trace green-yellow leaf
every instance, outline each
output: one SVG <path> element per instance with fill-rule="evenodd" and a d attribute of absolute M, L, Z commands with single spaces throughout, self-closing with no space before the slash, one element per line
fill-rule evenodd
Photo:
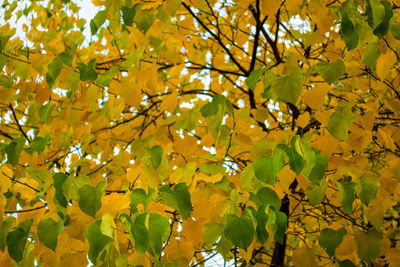
<path fill-rule="evenodd" d="M 56 247 L 57 247 L 58 237 L 59 233 L 63 230 L 64 227 L 63 227 L 62 223 L 54 221 L 53 219 L 49 218 L 47 219 L 41 220 L 38 225 L 37 232 L 38 237 L 40 242 L 52 250 L 55 251 Z"/>
<path fill-rule="evenodd" d="M 96 220 L 96 221 L 87 225 L 85 235 L 89 243 L 89 247 L 88 256 L 89 260 L 95 265 L 97 265 L 98 258 L 100 254 L 106 247 L 108 245 L 113 242 L 113 239 L 106 235 L 102 233 L 100 228 L 101 224 L 101 220 Z"/>
<path fill-rule="evenodd" d="M 272 85 L 272 89 L 276 94 L 281 101 L 291 103 L 295 105 L 300 94 L 302 89 L 303 79 L 303 74 L 300 68 L 295 68 L 289 75 L 285 76 L 275 79 Z"/>
<path fill-rule="evenodd" d="M 254 233 L 254 229 L 252 221 L 244 216 L 240 217 L 230 214 L 225 217 L 226 221 L 224 233 L 227 239 L 228 239 L 235 245 L 247 251 L 247 249 L 251 243 L 253 239 Z"/>
<path fill-rule="evenodd" d="M 12 259 L 13 259 L 17 262 L 22 261 L 26 243 L 26 242 L 29 235 L 31 226 L 33 221 L 33 219 L 29 219 L 20 223 L 14 231 L 8 232 L 6 240 L 7 245 L 8 253 Z"/>
<path fill-rule="evenodd" d="M 327 83 L 331 84 L 338 80 L 341 76 L 342 77 L 345 72 L 345 66 L 343 61 L 339 59 L 331 63 L 325 62 L 320 62 L 315 65 L 314 68 L 324 79 Z"/>
<path fill-rule="evenodd" d="M 358 255 L 361 260 L 368 262 L 370 262 L 377 258 L 378 256 L 384 241 L 381 233 L 378 232 L 374 229 L 366 232 L 358 231 L 356 231 L 355 239 L 357 244 L 358 250 Z"/>
<path fill-rule="evenodd" d="M 328 128 L 328 130 L 331 135 L 339 140 L 343 141 L 347 141 L 348 136 L 348 132 L 351 124 L 354 121 L 355 117 L 351 110 L 351 106 L 344 104 L 340 104 L 336 109 L 334 113 L 330 116 L 327 128 Z"/>
<path fill-rule="evenodd" d="M 324 228 L 326 229 L 323 229 L 319 237 L 318 236 L 318 241 L 321 247 L 326 249 L 327 253 L 331 258 L 335 253 L 336 248 L 339 246 L 342 241 L 344 235 L 345 236 L 347 232 L 344 228 L 342 228 L 338 230 L 337 231 L 329 228 Z"/>

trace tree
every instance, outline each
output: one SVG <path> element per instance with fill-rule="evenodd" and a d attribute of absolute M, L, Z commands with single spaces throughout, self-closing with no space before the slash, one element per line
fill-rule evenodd
<path fill-rule="evenodd" d="M 14 16 L 27 19 L 22 38 L 8 22 L 0 26 L 0 96 L 1 110 L 0 133 L 0 189 L 0 265 L 87 266 L 89 261 L 95 266 L 198 266 L 217 253 L 238 265 L 283 266 L 400 266 L 400 184 L 400 79 L 399 70 L 400 30 L 399 1 L 357 0 L 340 1 L 334 0 L 198 0 L 130 1 L 92 0 L 100 11 L 88 22 L 78 16 L 79 6 L 70 0 L 30 1 L 24 8 L 18 7 L 18 1 L 6 0 L 0 7 L 6 21 Z M 85 43 L 84 28 L 90 28 L 90 44 Z"/>

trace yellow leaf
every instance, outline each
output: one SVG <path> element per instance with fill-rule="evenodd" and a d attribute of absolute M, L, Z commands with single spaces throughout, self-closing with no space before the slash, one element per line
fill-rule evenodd
<path fill-rule="evenodd" d="M 299 11 L 300 6 L 303 4 L 303 0 L 292 0 L 290 1 L 286 1 L 284 6 L 288 9 L 287 10 L 294 13 L 298 13 Z"/>
<path fill-rule="evenodd" d="M 306 112 L 299 116 L 299 117 L 296 124 L 300 127 L 304 128 L 308 123 L 310 119 L 310 116 L 308 112 Z"/>
<path fill-rule="evenodd" d="M 321 34 L 325 34 L 326 32 L 330 31 L 330 29 L 333 25 L 333 18 L 329 16 L 331 12 L 331 9 L 327 7 L 319 7 L 318 12 L 318 13 L 315 17 L 316 23 L 318 26 L 318 30 L 319 30 Z"/>
<path fill-rule="evenodd" d="M 164 98 L 162 103 L 160 107 L 161 110 L 165 110 L 171 113 L 174 111 L 178 103 L 178 95 L 177 91 L 173 91 L 172 93 L 168 95 Z"/>
<path fill-rule="evenodd" d="M 43 70 L 46 64 L 48 64 L 48 58 L 50 58 L 39 53 L 36 54 L 34 54 L 30 55 L 30 61 L 34 70 L 36 70 L 39 74 L 43 72 Z"/>
<path fill-rule="evenodd" d="M 262 0 L 261 3 L 261 12 L 266 16 L 274 16 L 277 12 L 281 4 L 279 0 Z"/>
<path fill-rule="evenodd" d="M 85 239 L 84 234 L 86 230 L 86 225 L 87 225 L 93 221 L 93 218 L 88 215 L 80 210 L 79 206 L 75 204 L 69 207 L 68 208 L 68 216 L 69 214 L 71 220 L 71 224 L 67 227 L 65 231 L 67 232 L 69 236 L 79 240 L 84 241 Z"/>
<path fill-rule="evenodd" d="M 383 79 L 387 76 L 393 66 L 397 61 L 397 59 L 396 55 L 392 50 L 388 49 L 388 52 L 382 55 L 382 53 L 378 59 L 377 58 L 376 71 L 379 77 L 380 77 Z"/>
<path fill-rule="evenodd" d="M 26 201 L 28 203 L 35 198 L 36 191 L 33 189 L 37 189 L 39 185 L 37 181 L 33 179 L 21 178 L 19 178 L 17 183 L 13 186 L 13 190 L 14 194 L 20 194 L 20 197 Z"/>
<path fill-rule="evenodd" d="M 192 218 L 185 220 L 182 225 L 182 232 L 186 238 L 193 246 L 197 248 L 201 248 L 201 244 L 203 243 L 203 237 L 202 232 L 203 224 L 198 221 L 194 221 Z"/>
<path fill-rule="evenodd" d="M 42 84 L 36 84 L 34 85 L 35 91 L 35 99 L 38 104 L 41 105 L 50 98 L 51 92 L 51 90 L 47 87 L 49 86 L 45 86 Z"/>
<path fill-rule="evenodd" d="M 0 266 L 14 266 L 14 262 L 11 258 L 7 252 L 8 251 L 0 251 Z"/>
<path fill-rule="evenodd" d="M 386 254 L 385 252 L 385 256 L 389 263 L 389 266 L 400 266 L 400 255 L 398 249 L 399 248 L 390 248 Z"/>
<path fill-rule="evenodd" d="M 103 6 L 105 1 L 106 0 L 92 0 L 93 5 L 98 6 Z"/>
<path fill-rule="evenodd" d="M 356 255 L 356 251 L 357 245 L 352 234 L 348 234 L 344 236 L 342 241 L 340 245 L 336 248 L 335 253 L 336 257 L 340 260 L 343 261 L 347 259 L 351 261 L 357 265 L 358 258 Z"/>
<path fill-rule="evenodd" d="M 100 210 L 102 214 L 106 214 L 108 213 L 112 215 L 114 217 L 124 210 L 129 208 L 130 203 L 130 199 L 128 194 L 125 194 L 113 193 L 103 197 L 101 200 L 101 210 Z"/>
<path fill-rule="evenodd" d="M 127 78 L 122 80 L 122 82 L 118 82 L 114 81 L 111 82 L 112 86 L 117 89 L 118 94 L 122 96 L 127 104 L 133 107 L 135 107 L 139 105 L 142 99 L 140 89 L 137 85 L 136 80 L 131 78 Z"/>
<path fill-rule="evenodd" d="M 321 110 L 323 111 L 316 112 L 316 114 L 315 115 L 317 120 L 323 125 L 328 125 L 329 119 L 333 112 L 334 111 L 328 110 Z"/>
<path fill-rule="evenodd" d="M 348 142 L 351 147 L 358 153 L 363 151 L 367 145 L 371 142 L 372 138 L 372 133 L 369 131 L 363 131 L 358 125 L 354 124 L 353 123 L 350 127 L 350 132 Z"/>
<path fill-rule="evenodd" d="M 178 168 L 172 173 L 170 178 L 172 183 L 179 183 L 184 182 L 188 185 L 192 184 L 193 176 L 194 175 L 197 167 L 197 164 L 194 162 L 187 162 L 189 163 L 182 168 Z"/>
<path fill-rule="evenodd" d="M 328 91 L 329 91 L 329 86 L 327 85 L 319 84 L 304 93 L 304 101 L 310 108 L 315 109 L 319 109 L 323 106 L 325 97 Z"/>
<path fill-rule="evenodd" d="M 384 131 L 381 127 L 380 129 L 379 127 L 377 136 L 378 142 L 379 143 L 385 147 L 386 147 L 392 150 L 392 151 L 396 150 L 396 148 L 394 142 L 390 133 L 391 132 L 390 130 L 386 131 Z"/>
<path fill-rule="evenodd" d="M 2 166 L 0 169 L 0 186 L 1 192 L 7 192 L 11 185 L 12 184 L 11 180 L 13 177 L 13 173 L 11 169 L 6 166 Z"/>
<path fill-rule="evenodd" d="M 293 252 L 292 261 L 295 267 L 317 267 L 317 264 L 314 258 L 315 258 L 315 254 L 309 248 L 305 247 L 300 247 L 302 248 L 298 248 Z"/>
<path fill-rule="evenodd" d="M 259 122 L 264 123 L 267 119 L 269 115 L 268 110 L 266 108 L 260 107 L 262 108 L 257 108 L 253 113 L 255 120 Z"/>
<path fill-rule="evenodd" d="M 250 4 L 251 4 L 255 1 L 251 0 L 240 0 L 236 2 L 237 5 L 242 8 L 247 10 Z"/>

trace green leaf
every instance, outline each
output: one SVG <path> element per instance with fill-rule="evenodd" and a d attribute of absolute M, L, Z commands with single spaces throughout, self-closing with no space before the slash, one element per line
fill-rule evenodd
<path fill-rule="evenodd" d="M 109 86 L 110 82 L 111 82 L 113 77 L 117 74 L 119 73 L 119 69 L 115 67 L 112 67 L 111 69 L 107 71 L 104 75 L 99 75 L 96 81 L 99 84 L 103 86 Z"/>
<path fill-rule="evenodd" d="M 25 150 L 30 154 L 34 154 L 32 153 L 36 152 L 39 154 L 43 152 L 50 140 L 50 136 L 49 134 L 45 136 L 47 137 L 39 137 L 35 138 L 28 149 Z"/>
<path fill-rule="evenodd" d="M 186 183 L 179 183 L 174 186 L 173 191 L 168 185 L 162 186 L 159 190 L 159 195 L 158 200 L 174 209 L 178 210 L 184 220 L 190 217 L 192 209 L 191 197 Z"/>
<path fill-rule="evenodd" d="M 22 150 L 25 140 L 22 136 L 21 138 L 15 139 L 4 148 L 5 151 L 7 156 L 7 162 L 14 166 L 17 166 Z"/>
<path fill-rule="evenodd" d="M 276 210 L 274 211 L 275 217 L 273 230 L 274 236 L 274 238 L 278 243 L 283 244 L 283 240 L 286 232 L 287 226 L 287 218 L 286 214 L 280 211 Z"/>
<path fill-rule="evenodd" d="M 341 34 L 345 36 L 350 36 L 354 33 L 355 27 L 353 23 L 349 18 L 346 13 L 342 15 L 341 28 Z"/>
<path fill-rule="evenodd" d="M 107 18 L 107 11 L 105 10 L 101 11 L 100 10 L 90 22 L 91 34 L 94 35 L 96 34 L 98 30 L 104 23 Z"/>
<path fill-rule="evenodd" d="M 230 191 L 229 190 L 230 182 L 230 178 L 229 180 L 226 176 L 222 176 L 224 177 L 218 182 L 212 184 L 215 184 L 213 185 L 220 189 L 226 192 Z"/>
<path fill-rule="evenodd" d="M 359 23 L 355 23 L 357 24 L 354 24 L 354 29 L 352 34 L 348 35 L 343 34 L 341 35 L 341 39 L 345 42 L 346 46 L 349 51 L 354 49 L 358 46 L 360 35 L 361 27 Z M 341 22 L 344 23 L 344 21 Z M 350 21 L 349 19 L 348 21 Z"/>
<path fill-rule="evenodd" d="M 124 25 L 127 26 L 132 26 L 133 24 L 134 18 L 136 14 L 136 10 L 139 6 L 140 5 L 136 4 L 134 6 L 130 8 L 126 6 L 122 7 L 121 9 L 122 13 L 122 17 Z"/>
<path fill-rule="evenodd" d="M 334 113 L 330 116 L 327 128 L 330 134 L 337 139 L 343 141 L 347 141 L 348 136 L 348 132 L 351 124 L 354 121 L 355 117 L 351 110 L 349 106 L 345 104 L 340 104 L 336 109 Z"/>
<path fill-rule="evenodd" d="M 149 245 L 149 233 L 145 225 L 146 221 L 146 218 L 150 215 L 147 213 L 142 213 L 144 214 L 139 214 L 135 219 L 130 228 L 132 237 L 134 240 L 135 247 L 135 251 L 140 255 L 143 255 L 146 251 Z"/>
<path fill-rule="evenodd" d="M 227 239 L 224 235 L 222 235 L 218 242 L 216 249 L 215 247 L 216 252 L 217 252 L 223 256 L 225 260 L 230 260 L 231 258 L 231 249 L 233 245 L 231 241 Z"/>
<path fill-rule="evenodd" d="M 279 149 L 276 149 L 274 152 L 273 157 L 263 156 L 260 157 L 252 163 L 252 165 L 254 169 L 254 173 L 257 179 L 263 182 L 268 184 L 275 185 L 276 181 L 276 177 L 280 170 L 283 168 L 284 164 L 282 160 L 281 153 Z"/>
<path fill-rule="evenodd" d="M 74 91 L 77 87 L 78 84 L 80 80 L 80 74 L 76 73 L 78 72 L 72 71 L 68 74 L 67 81 L 69 83 L 70 87 L 70 89 Z"/>
<path fill-rule="evenodd" d="M 54 104 L 50 103 L 47 103 L 39 108 L 39 115 L 40 121 L 42 124 L 46 124 L 50 121 L 52 112 L 54 107 Z"/>
<path fill-rule="evenodd" d="M 60 53 L 48 66 L 48 71 L 46 74 L 46 81 L 49 87 L 53 87 L 54 84 L 60 73 L 64 64 L 71 67 L 72 65 L 73 56 L 70 55 L 66 53 Z"/>
<path fill-rule="evenodd" d="M 367 0 L 366 11 L 366 15 L 367 19 L 366 19 L 370 27 L 374 29 L 384 20 L 385 14 L 385 7 L 381 3 L 376 0 Z"/>
<path fill-rule="evenodd" d="M 245 81 L 249 89 L 253 90 L 254 91 L 257 84 L 260 78 L 264 71 L 264 69 L 256 69 L 251 72 L 249 76 Z"/>
<path fill-rule="evenodd" d="M 200 164 L 199 166 L 199 170 L 204 173 L 208 175 L 218 174 L 219 173 L 224 174 L 226 171 L 225 167 L 219 165 L 213 164 Z"/>
<path fill-rule="evenodd" d="M 384 17 L 381 23 L 374 29 L 373 33 L 379 38 L 383 38 L 387 33 L 389 29 L 390 25 L 390 19 L 392 18 L 393 14 L 391 3 L 387 1 L 381 1 L 380 3 L 384 6 L 385 12 L 385 13 Z"/>
<path fill-rule="evenodd" d="M 320 184 L 319 186 L 313 185 L 310 186 L 305 192 L 305 193 L 309 200 L 310 204 L 314 206 L 320 204 L 325 195 L 325 192 L 328 184 L 327 180 L 323 180 Z"/>
<path fill-rule="evenodd" d="M 219 95 L 215 95 L 212 99 L 212 101 L 203 106 L 200 110 L 201 113 L 205 118 L 216 115 L 217 114 L 219 109 L 221 109 L 220 105 L 225 105 L 227 106 L 231 104 L 225 97 L 226 96 L 221 95 L 217 94 Z"/>
<path fill-rule="evenodd" d="M 54 202 L 64 208 L 67 208 L 68 202 L 63 192 L 63 186 L 64 182 L 68 179 L 68 176 L 66 174 L 62 173 L 57 173 L 53 175 L 54 184 L 55 192 L 54 198 Z"/>
<path fill-rule="evenodd" d="M 338 80 L 341 76 L 342 77 L 345 72 L 345 65 L 343 61 L 339 59 L 331 63 L 325 62 L 320 62 L 315 65 L 314 64 L 314 68 L 317 72 L 317 73 L 321 75 L 327 83 L 331 84 Z"/>
<path fill-rule="evenodd" d="M 4 48 L 7 42 L 9 41 L 10 37 L 11 36 L 1 36 L 0 39 L 0 50 L 1 52 Z"/>
<path fill-rule="evenodd" d="M 355 239 L 357 244 L 358 250 L 358 255 L 361 260 L 368 262 L 370 262 L 377 258 L 378 256 L 384 241 L 381 233 L 378 232 L 374 229 L 366 232 L 358 231 L 356 231 Z"/>
<path fill-rule="evenodd" d="M 391 32 L 394 38 L 398 40 L 400 40 L 400 23 L 392 23 L 391 26 Z"/>
<path fill-rule="evenodd" d="M 16 220 L 16 218 L 11 216 L 9 216 L 1 223 L 0 230 L 0 250 L 4 252 L 4 251 L 6 247 L 6 241 L 7 235 L 9 231 L 15 222 Z"/>
<path fill-rule="evenodd" d="M 369 43 L 364 49 L 362 53 L 363 57 L 362 58 L 363 63 L 365 64 L 372 69 L 376 69 L 377 60 L 379 57 L 378 46 L 378 42 L 373 42 L 375 43 Z"/>
<path fill-rule="evenodd" d="M 77 63 L 80 73 L 80 80 L 83 81 L 96 81 L 98 75 L 95 69 L 96 62 L 96 58 L 94 58 L 86 65 L 83 63 Z"/>
<path fill-rule="evenodd" d="M 150 188 L 148 190 L 148 194 L 146 194 L 145 190 L 140 188 L 138 188 L 131 192 L 130 196 L 131 202 L 131 209 L 134 208 L 139 204 L 143 204 L 145 210 L 148 206 L 152 200 L 154 191 L 154 189 Z"/>
<path fill-rule="evenodd" d="M 203 228 L 202 230 L 203 240 L 205 245 L 207 246 L 211 246 L 216 243 L 223 233 L 224 229 L 223 225 L 220 223 L 213 222 L 209 221 L 211 222 L 206 223 Z"/>
<path fill-rule="evenodd" d="M 13 259 L 17 262 L 21 261 L 22 260 L 25 248 L 26 242 L 30 232 L 30 228 L 32 224 L 33 220 L 29 219 L 24 221 L 19 224 L 15 230 L 8 233 L 7 236 L 6 241 L 8 249 L 8 253 L 12 259 Z"/>
<path fill-rule="evenodd" d="M 8 61 L 8 57 L 4 55 L 0 54 L 0 69 L 3 69 L 5 65 Z M 1 36 L 0 38 L 1 40 Z M 1 52 L 1 48 L 0 50 Z"/>
<path fill-rule="evenodd" d="M 310 146 L 308 141 L 303 138 L 299 142 L 302 154 L 307 163 L 305 168 L 303 169 L 302 173 L 305 177 L 309 183 L 319 185 L 321 180 L 324 176 L 328 165 L 329 157 L 321 153 L 321 151 L 315 148 Z"/>
<path fill-rule="evenodd" d="M 88 259 L 93 263 L 91 264 L 97 265 L 97 261 L 100 254 L 106 247 L 108 245 L 113 242 L 113 239 L 106 235 L 102 233 L 100 228 L 101 224 L 101 220 L 96 220 L 96 221 L 87 225 L 85 235 L 89 243 Z"/>
<path fill-rule="evenodd" d="M 352 210 L 353 203 L 355 199 L 355 188 L 357 184 L 353 182 L 349 182 L 348 184 L 343 185 L 338 182 L 337 181 L 337 185 L 340 193 L 341 201 L 343 209 L 346 213 L 350 213 Z"/>
<path fill-rule="evenodd" d="M 79 199 L 79 206 L 82 211 L 91 216 L 95 218 L 95 215 L 97 212 L 101 207 L 101 202 L 98 201 L 96 195 L 95 188 L 89 185 L 85 185 L 78 189 Z"/>
<path fill-rule="evenodd" d="M 0 84 L 6 88 L 10 88 L 11 87 L 13 83 L 13 79 L 12 78 L 5 75 L 1 75 L 0 78 Z"/>
<path fill-rule="evenodd" d="M 257 224 L 256 229 L 256 234 L 257 240 L 260 244 L 264 244 L 268 239 L 269 235 L 267 229 L 266 230 L 266 225 L 268 221 L 268 216 L 265 212 L 265 206 L 260 206 L 258 210 L 257 211 L 253 210 L 253 215 L 256 220 Z"/>
<path fill-rule="evenodd" d="M 379 178 L 378 177 L 375 173 L 371 172 L 367 172 L 360 177 L 359 178 L 360 183 L 358 184 L 357 189 L 357 194 L 361 201 L 367 206 L 368 206 L 370 201 L 376 194 L 380 186 Z"/>
<path fill-rule="evenodd" d="M 280 77 L 274 80 L 272 84 L 272 90 L 274 91 L 281 101 L 286 102 L 292 103 L 292 104 L 296 105 L 297 100 L 300 95 L 302 88 L 303 78 L 303 74 L 300 68 L 295 68 L 290 75 Z"/>
<path fill-rule="evenodd" d="M 318 239 L 318 241 L 321 247 L 326 249 L 327 252 L 330 257 L 334 256 L 336 248 L 339 246 L 342 241 L 343 237 L 346 235 L 347 231 L 343 228 L 342 228 L 338 230 L 337 231 L 329 228 L 324 228 L 326 229 L 323 229 Z"/>
<path fill-rule="evenodd" d="M 291 146 L 290 148 L 284 144 L 279 144 L 278 143 L 277 148 L 282 150 L 285 152 L 289 159 L 289 165 L 292 170 L 297 174 L 300 174 L 303 169 L 304 169 L 305 165 L 305 161 L 301 155 L 297 152 L 296 146 L 296 142 L 300 142 L 299 141 L 300 136 L 297 135 L 292 138 L 291 142 Z"/>
<path fill-rule="evenodd" d="M 148 222 L 148 227 L 150 243 L 150 247 L 152 250 L 154 256 L 157 256 L 161 254 L 162 250 L 163 243 L 167 238 L 170 231 L 170 226 L 169 222 L 168 217 L 155 213 L 151 213 Z"/>
<path fill-rule="evenodd" d="M 91 216 L 95 219 L 95 215 L 97 212 L 101 207 L 101 198 L 103 190 L 106 185 L 105 181 L 100 181 L 95 188 L 87 184 L 80 187 L 78 191 L 79 199 L 79 206 L 82 211 Z"/>
<path fill-rule="evenodd" d="M 358 6 L 354 1 L 350 0 L 342 3 L 340 9 L 340 13 L 342 18 L 341 23 L 341 38 L 346 44 L 347 50 L 351 50 L 357 47 L 359 41 L 361 25 L 355 22 L 355 19 L 358 14 Z"/>
<path fill-rule="evenodd" d="M 319 183 L 324 176 L 328 165 L 329 157 L 321 153 L 319 150 L 315 149 L 314 154 L 315 152 L 315 159 L 314 164 L 310 165 L 313 167 L 309 168 L 306 168 L 311 171 L 307 173 L 306 177 L 309 182 L 315 184 L 319 184 Z"/>
<path fill-rule="evenodd" d="M 252 221 L 248 219 L 243 216 L 239 217 L 232 214 L 230 214 L 225 217 L 226 220 L 224 232 L 225 237 L 233 243 L 234 245 L 247 251 L 247 249 L 251 243 L 253 239 L 254 233 L 254 229 Z"/>
<path fill-rule="evenodd" d="M 266 187 L 264 187 L 259 190 L 258 191 L 256 195 L 257 198 L 260 202 L 262 206 L 270 205 L 271 206 L 275 208 L 275 210 L 279 210 L 279 209 L 281 205 L 281 201 L 277 195 L 275 191 L 270 188 Z"/>
<path fill-rule="evenodd" d="M 59 223 L 50 218 L 43 220 L 39 222 L 37 230 L 37 234 L 40 242 L 52 250 L 55 251 L 55 250 L 57 246 L 58 237 L 59 233 L 63 230 L 63 226 L 62 223 Z"/>
<path fill-rule="evenodd" d="M 352 261 L 348 260 L 343 260 L 345 261 L 337 261 L 337 262 L 339 265 L 339 267 L 356 267 Z"/>
<path fill-rule="evenodd" d="M 64 53 L 61 53 L 55 58 L 60 61 L 65 65 L 71 67 L 72 67 L 73 57 L 74 56 L 67 53 L 63 52 Z"/>
<path fill-rule="evenodd" d="M 147 151 L 151 158 L 152 165 L 154 169 L 157 169 L 160 164 L 161 164 L 163 153 L 163 149 L 161 146 L 157 145 L 156 145 L 152 147 L 150 147 L 146 146 L 145 149 Z"/>
<path fill-rule="evenodd" d="M 150 13 L 149 10 L 143 10 L 139 8 L 136 9 L 136 14 L 134 18 L 137 28 L 145 34 L 150 28 L 153 23 L 154 19 L 154 14 Z"/>

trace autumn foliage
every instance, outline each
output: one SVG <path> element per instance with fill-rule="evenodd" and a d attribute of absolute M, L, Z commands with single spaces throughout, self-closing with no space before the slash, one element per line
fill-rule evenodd
<path fill-rule="evenodd" d="M 27 6 L 21 6 L 18 1 L 4 0 L 0 12 L 6 22 L 0 26 L 0 266 L 164 266 L 201 266 L 216 254 L 236 265 L 313 267 L 318 266 L 400 266 L 400 1 L 396 0 L 122 0 L 92 0 L 99 12 L 88 21 L 78 16 L 79 6 L 71 0 L 27 1 Z M 20 34 L 9 21 L 13 18 L 26 21 Z"/>

